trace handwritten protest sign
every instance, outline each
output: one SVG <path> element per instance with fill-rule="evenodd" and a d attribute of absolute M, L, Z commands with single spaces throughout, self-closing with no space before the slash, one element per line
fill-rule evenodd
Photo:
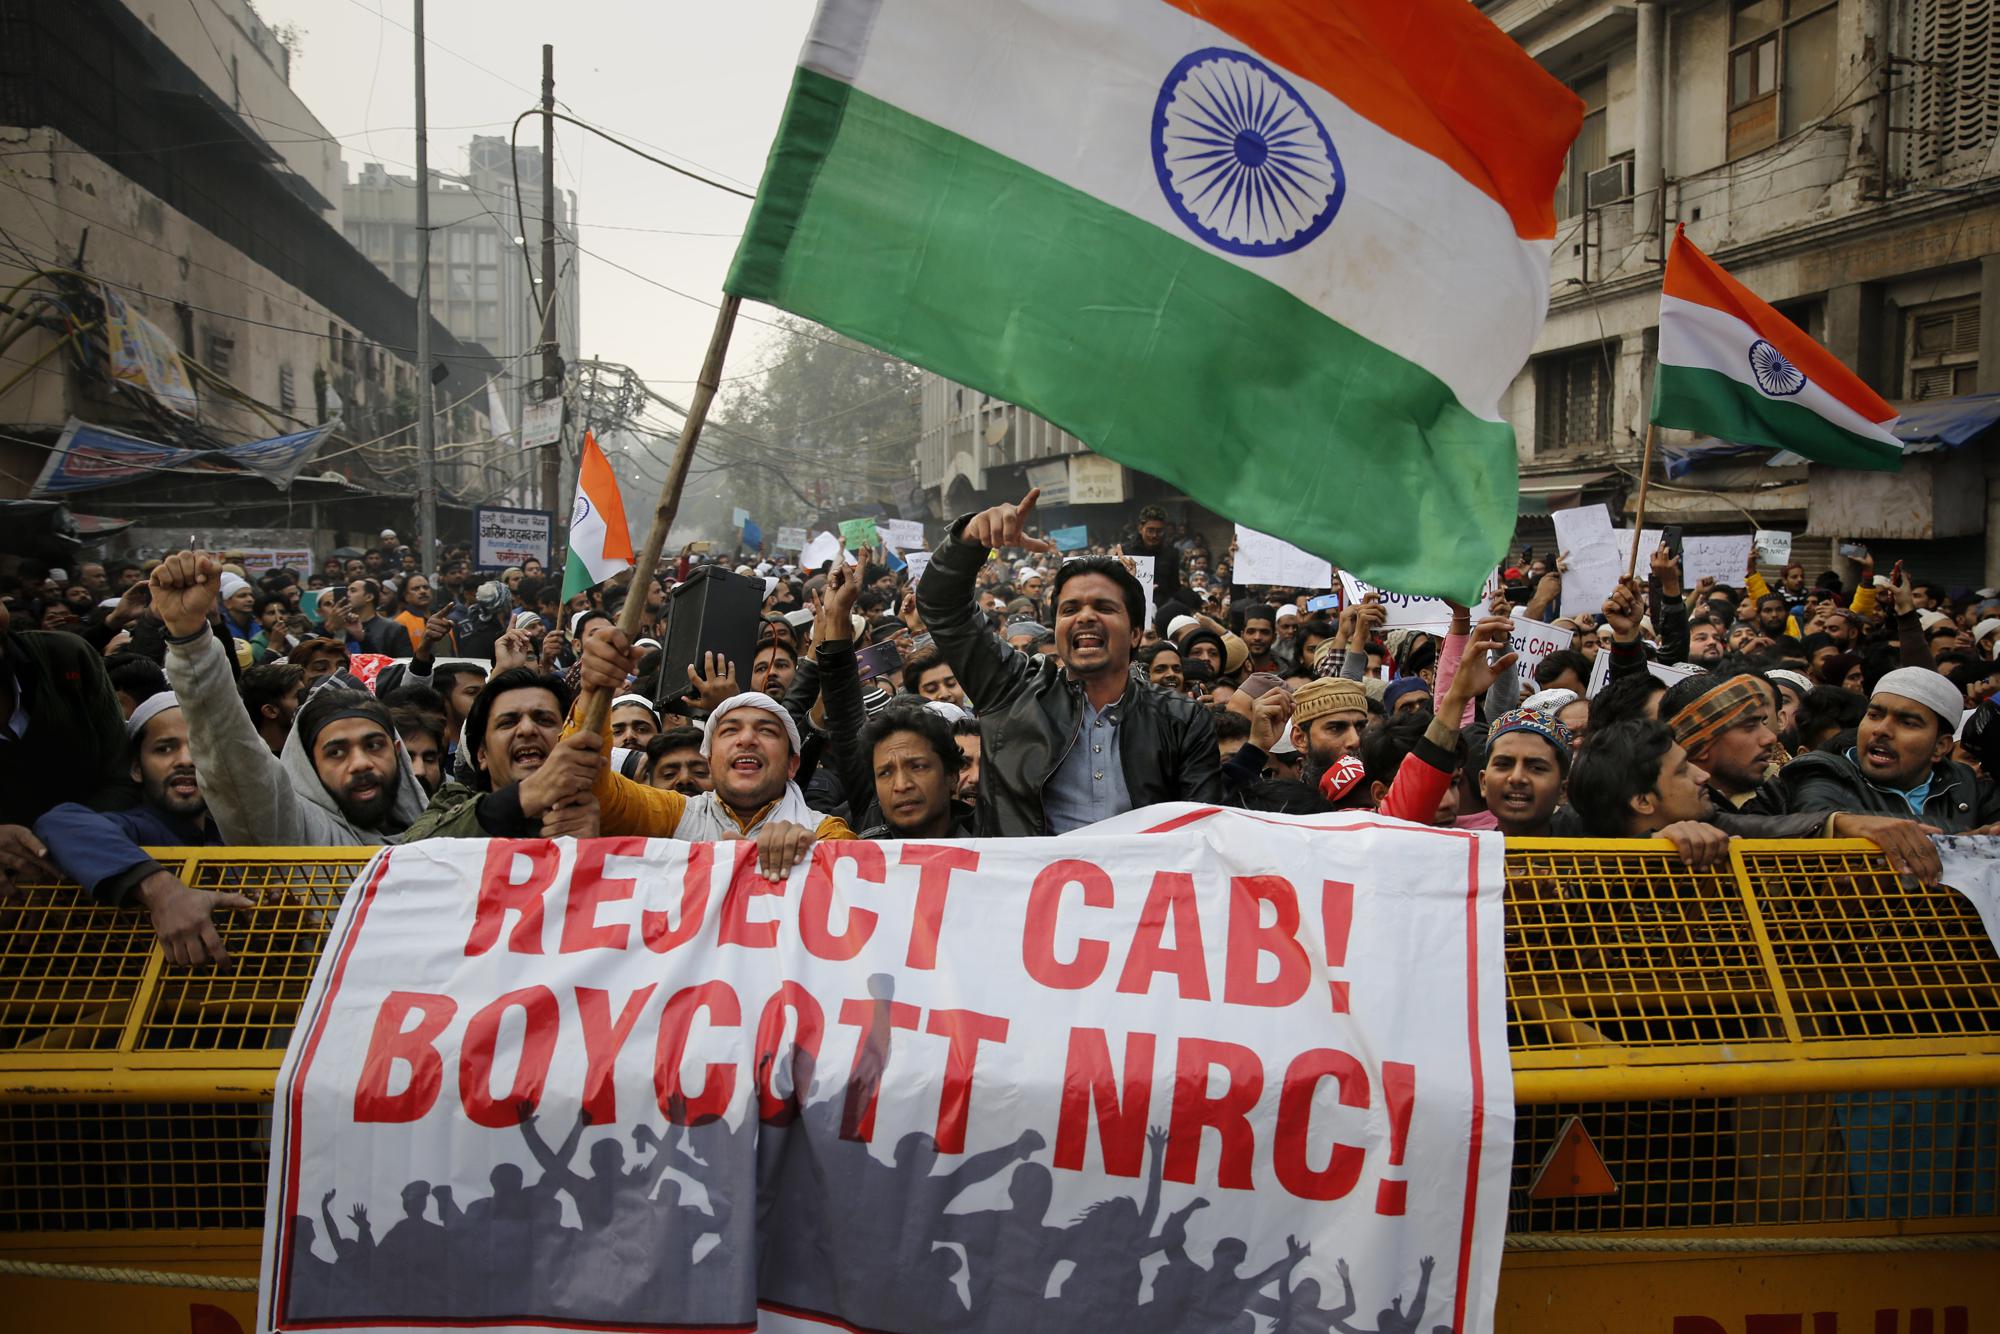
<path fill-rule="evenodd" d="M 1793 542 L 1793 534 L 1782 530 L 1756 530 L 1754 537 L 1758 557 L 1763 563 L 1782 566 L 1790 562 Z"/>
<path fill-rule="evenodd" d="M 1237 586 L 1260 584 L 1313 589 L 1330 588 L 1334 582 L 1331 563 L 1282 540 L 1237 523 L 1235 527 L 1236 552 L 1234 558 L 1232 581 Z"/>
<path fill-rule="evenodd" d="M 802 527 L 780 527 L 775 544 L 776 550 L 789 551 L 802 551 L 808 540 L 807 530 Z"/>
<path fill-rule="evenodd" d="M 856 551 L 875 546 L 881 540 L 876 519 L 870 518 L 843 519 L 839 524 L 839 535 L 848 551 Z"/>
<path fill-rule="evenodd" d="M 1600 504 L 1553 511 L 1551 516 L 1555 529 L 1558 549 L 1565 563 L 1559 612 L 1563 617 L 1598 613 L 1626 570 L 1624 555 L 1630 545 L 1620 541 L 1611 524 L 1608 508 Z"/>
<path fill-rule="evenodd" d="M 1370 593 L 1376 594 L 1387 611 L 1384 628 L 1420 627 L 1442 629 L 1450 624 L 1453 614 L 1451 606 L 1445 599 L 1399 593 L 1366 583 L 1343 570 L 1338 572 L 1344 600 L 1353 605 Z M 1491 589 L 1498 570 L 1486 580 L 1485 589 Z"/>
<path fill-rule="evenodd" d="M 925 544 L 923 525 L 919 520 L 882 519 L 875 522 L 884 543 L 899 552 L 923 548 Z"/>
<path fill-rule="evenodd" d="M 903 555 L 908 569 L 908 578 L 912 585 L 920 581 L 932 558 L 932 553 L 928 551 L 911 551 Z"/>
<path fill-rule="evenodd" d="M 1729 536 L 1707 536 L 1689 535 L 1683 539 L 1683 579 L 1689 592 L 1705 578 L 1712 578 L 1719 584 L 1735 587 L 1742 587 L 1754 540 L 1751 535 Z"/>
<path fill-rule="evenodd" d="M 261 1329 L 457 1328 L 1114 1329 L 1222 1328 L 1312 1283 L 1328 1307 L 1348 1279 L 1362 1305 L 1423 1311 L 1423 1327 L 1486 1328 L 1492 1316 L 1513 1146 L 1501 948 L 1502 840 L 1495 834 L 1384 824 L 1370 816 L 1286 817 L 1185 805 L 1150 808 L 1063 839 L 821 843 L 785 881 L 759 877 L 756 845 L 631 838 L 424 841 L 384 850 L 345 897 L 277 1082 L 259 1320 Z M 1183 1232 L 1189 1255 L 1241 1253 L 1246 1278 L 1216 1312 L 1149 1288 L 1164 1313 L 1149 1320 L 1141 1258 Z"/>

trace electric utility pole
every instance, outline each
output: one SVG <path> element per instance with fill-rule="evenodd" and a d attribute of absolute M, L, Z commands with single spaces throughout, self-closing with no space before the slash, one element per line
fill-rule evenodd
<path fill-rule="evenodd" d="M 563 373 L 556 322 L 557 301 L 556 203 L 553 119 L 554 103 L 553 45 L 543 45 L 542 109 L 544 118 L 542 146 L 542 223 L 540 277 L 542 374 L 542 399 L 561 398 Z M 560 512 L 563 444 L 560 433 L 556 441 L 543 447 L 541 490 L 543 508 Z M 563 528 L 559 512 L 555 527 Z"/>
<path fill-rule="evenodd" d="M 435 573 L 437 557 L 437 525 L 435 459 L 435 385 L 432 374 L 431 339 L 429 190 L 425 69 L 424 0 L 413 0 L 415 45 L 415 111 L 417 183 L 416 224 L 421 250 L 416 301 L 417 306 L 416 357 L 418 364 L 418 478 L 417 515 L 419 568 L 428 573 Z"/>

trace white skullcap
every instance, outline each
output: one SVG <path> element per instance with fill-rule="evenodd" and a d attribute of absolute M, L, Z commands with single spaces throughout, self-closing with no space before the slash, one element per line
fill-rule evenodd
<path fill-rule="evenodd" d="M 1989 634 L 1996 630 L 2000 630 L 2000 618 L 1989 617 L 1976 623 L 1972 631 L 1972 637 L 1975 643 L 1983 639 Z"/>
<path fill-rule="evenodd" d="M 1170 620 L 1167 630 L 1167 637 L 1174 640 L 1185 630 L 1199 627 L 1199 623 L 1194 617 L 1186 615 L 1179 615 Z"/>
<path fill-rule="evenodd" d="M 1770 669 L 1765 674 L 1768 678 L 1791 685 L 1803 695 L 1810 694 L 1814 687 L 1814 683 L 1802 673 L 1788 669 Z"/>
<path fill-rule="evenodd" d="M 244 577 L 225 571 L 220 575 L 220 597 L 225 602 L 240 592 L 248 590 L 251 586 Z"/>
<path fill-rule="evenodd" d="M 126 722 L 127 739 L 136 739 L 150 720 L 164 711 L 181 707 L 177 698 L 170 690 L 163 690 L 139 702 Z"/>
<path fill-rule="evenodd" d="M 764 593 L 767 598 L 774 592 L 780 581 L 776 576 L 766 574 L 762 578 Z"/>
<path fill-rule="evenodd" d="M 710 758 L 713 735 L 718 724 L 727 714 L 742 708 L 758 709 L 769 713 L 779 719 L 785 730 L 794 755 L 798 754 L 801 748 L 801 740 L 796 723 L 788 711 L 772 697 L 762 692 L 750 691 L 740 693 L 725 700 L 711 712 L 706 722 L 700 752 L 704 759 Z"/>
<path fill-rule="evenodd" d="M 1564 688 L 1554 688 L 1538 691 L 1522 701 L 1519 707 L 1524 711 L 1538 711 L 1554 714 L 1582 697 L 1575 691 Z"/>
<path fill-rule="evenodd" d="M 656 650 L 662 647 L 657 639 L 649 637 L 642 637 L 634 642 L 634 648 L 641 650 Z"/>
<path fill-rule="evenodd" d="M 610 706 L 611 710 L 627 705 L 636 705 L 647 709 L 658 721 L 659 713 L 653 701 L 643 695 L 635 693 L 625 693 L 615 696 Z"/>
<path fill-rule="evenodd" d="M 954 723 L 971 718 L 971 714 L 956 704 L 943 700 L 928 700 L 922 706 L 927 710 L 938 715 L 950 723 Z"/>
<path fill-rule="evenodd" d="M 1941 624 L 1947 623 L 1950 618 L 1942 612 L 1931 610 L 1919 610 L 1918 615 L 1921 628 L 1927 632 Z"/>
<path fill-rule="evenodd" d="M 1873 696 L 1891 694 L 1910 699 L 1924 705 L 1937 715 L 1946 729 L 1956 729 L 1964 709 L 1964 694 L 1957 685 L 1937 671 L 1920 667 L 1905 667 L 1892 670 L 1881 677 L 1874 687 Z"/>

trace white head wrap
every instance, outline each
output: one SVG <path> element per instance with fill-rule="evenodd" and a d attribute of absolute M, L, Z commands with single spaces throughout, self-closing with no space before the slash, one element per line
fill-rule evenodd
<path fill-rule="evenodd" d="M 126 721 L 127 739 L 136 739 L 151 720 L 164 711 L 181 707 L 177 698 L 171 690 L 163 690 L 140 702 Z"/>
<path fill-rule="evenodd" d="M 794 756 L 801 751 L 801 740 L 795 720 L 780 703 L 764 692 L 750 691 L 740 693 L 725 700 L 712 711 L 706 721 L 700 753 L 704 759 L 710 758 L 713 738 L 719 722 L 730 713 L 742 708 L 758 709 L 770 713 L 780 721 L 786 731 Z"/>

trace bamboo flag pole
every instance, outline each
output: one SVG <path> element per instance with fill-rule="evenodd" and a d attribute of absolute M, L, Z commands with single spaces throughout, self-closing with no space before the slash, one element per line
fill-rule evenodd
<path fill-rule="evenodd" d="M 646 540 L 638 553 L 633 578 L 616 626 L 629 642 L 635 636 L 647 602 L 646 582 L 652 579 L 676 514 L 693 455 L 720 381 L 720 373 L 741 300 L 729 294 L 723 299 L 671 466 L 664 481 Z M 601 732 L 609 709 L 610 693 L 597 690 L 584 691 L 581 730 L 593 733 Z"/>
<path fill-rule="evenodd" d="M 1642 465 L 1635 517 L 1632 528 L 1633 539 L 1628 558 L 1627 578 L 1635 577 L 1640 533 L 1643 528 L 1646 504 L 1653 454 L 1655 425 L 1649 422 L 1643 450 Z"/>

